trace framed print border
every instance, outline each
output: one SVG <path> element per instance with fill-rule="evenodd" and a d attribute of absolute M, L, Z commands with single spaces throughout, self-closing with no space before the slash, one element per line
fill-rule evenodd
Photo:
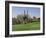
<path fill-rule="evenodd" d="M 5 1 L 5 37 L 12 37 L 23 36 L 29 36 L 40 35 L 44 35 L 45 33 L 45 4 L 43 3 L 31 2 L 25 2 L 13 1 Z M 11 3 L 16 4 L 14 3 L 19 4 L 27 4 L 31 5 L 29 4 L 34 5 L 43 5 L 43 33 L 39 33 L 29 34 L 24 34 L 12 35 L 9 34 L 9 4 Z"/>

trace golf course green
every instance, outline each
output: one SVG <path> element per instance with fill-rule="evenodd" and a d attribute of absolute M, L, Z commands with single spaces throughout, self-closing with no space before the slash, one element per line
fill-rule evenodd
<path fill-rule="evenodd" d="M 31 30 L 40 30 L 40 22 L 31 22 L 33 23 L 22 24 L 12 25 L 12 31 L 20 31 Z"/>

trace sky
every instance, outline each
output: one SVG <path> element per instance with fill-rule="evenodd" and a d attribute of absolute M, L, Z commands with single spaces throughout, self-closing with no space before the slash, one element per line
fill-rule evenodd
<path fill-rule="evenodd" d="M 13 6 L 12 9 L 12 16 L 17 16 L 19 14 L 23 14 L 25 9 L 25 13 L 27 13 L 27 9 L 28 10 L 28 14 L 31 16 L 41 17 L 40 16 L 40 8 L 36 7 L 38 8 L 34 7 L 17 7 Z"/>

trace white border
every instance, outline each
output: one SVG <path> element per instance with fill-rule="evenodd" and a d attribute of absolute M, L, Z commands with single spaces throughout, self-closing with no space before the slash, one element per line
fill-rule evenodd
<path fill-rule="evenodd" d="M 27 34 L 38 33 L 43 33 L 43 6 L 41 5 L 30 5 L 18 4 L 9 4 L 9 32 L 11 35 L 16 34 Z M 36 7 L 40 8 L 40 30 L 28 31 L 13 31 L 12 33 L 12 6 L 23 7 Z"/>

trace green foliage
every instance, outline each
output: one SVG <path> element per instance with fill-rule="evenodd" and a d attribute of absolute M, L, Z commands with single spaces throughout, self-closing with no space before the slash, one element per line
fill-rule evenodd
<path fill-rule="evenodd" d="M 16 17 L 18 18 L 12 18 L 12 21 L 13 25 L 16 24 L 27 23 L 31 22 L 32 20 L 31 21 L 31 16 L 28 15 L 28 18 L 27 15 L 28 14 L 22 15 L 21 14 Z"/>
<path fill-rule="evenodd" d="M 18 24 L 22 24 L 25 23 L 23 24 L 30 23 L 40 21 L 40 18 L 36 18 L 34 15 L 33 20 L 30 15 L 24 14 L 26 15 L 21 14 L 16 16 L 18 17 L 16 18 L 12 18 L 12 25 Z"/>

